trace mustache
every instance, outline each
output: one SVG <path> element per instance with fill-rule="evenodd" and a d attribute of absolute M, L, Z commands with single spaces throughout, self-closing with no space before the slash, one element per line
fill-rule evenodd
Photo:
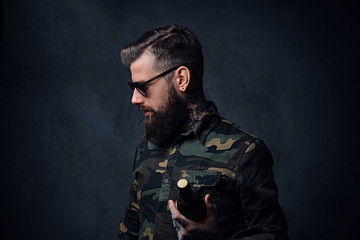
<path fill-rule="evenodd" d="M 139 110 L 144 111 L 150 111 L 154 112 L 154 109 L 153 108 L 140 105 L 138 105 Z"/>

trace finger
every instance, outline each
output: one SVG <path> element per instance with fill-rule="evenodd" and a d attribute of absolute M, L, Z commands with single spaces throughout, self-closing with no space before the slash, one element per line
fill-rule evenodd
<path fill-rule="evenodd" d="M 168 203 L 169 209 L 171 213 L 173 219 L 178 218 L 181 214 L 177 209 L 173 200 L 169 200 Z"/>
<path fill-rule="evenodd" d="M 211 205 L 211 198 L 210 194 L 206 194 L 204 199 L 205 203 L 206 206 Z"/>
<path fill-rule="evenodd" d="M 186 228 L 189 224 L 189 222 L 185 220 L 180 218 L 177 218 L 173 220 L 176 221 L 181 227 Z"/>
<path fill-rule="evenodd" d="M 177 221 L 173 220 L 173 224 L 174 228 L 177 232 L 180 230 L 180 226 Z"/>
<path fill-rule="evenodd" d="M 207 212 L 207 216 L 211 216 L 213 208 L 211 201 L 211 199 L 210 194 L 206 194 L 205 198 L 204 199 L 205 204 Z"/>
<path fill-rule="evenodd" d="M 174 219 L 173 221 L 173 225 L 177 235 L 178 239 L 179 240 L 183 239 L 182 238 L 182 236 L 180 232 L 180 226 Z"/>

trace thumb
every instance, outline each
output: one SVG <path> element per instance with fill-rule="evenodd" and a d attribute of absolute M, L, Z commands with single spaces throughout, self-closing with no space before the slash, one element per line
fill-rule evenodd
<path fill-rule="evenodd" d="M 213 208 L 211 201 L 211 199 L 210 194 L 206 194 L 205 198 L 204 199 L 205 204 L 207 212 L 207 216 L 210 216 L 212 214 Z"/>
<path fill-rule="evenodd" d="M 172 218 L 178 217 L 180 214 L 180 213 L 177 208 L 173 200 L 169 200 L 168 202 L 168 206 L 172 216 Z"/>

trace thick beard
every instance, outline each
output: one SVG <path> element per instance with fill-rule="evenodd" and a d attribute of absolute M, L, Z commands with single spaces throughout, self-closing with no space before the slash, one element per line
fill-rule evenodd
<path fill-rule="evenodd" d="M 145 123 L 146 134 L 149 141 L 158 146 L 162 147 L 166 147 L 170 146 L 177 137 L 181 134 L 185 127 L 187 122 L 188 116 L 187 106 L 184 100 L 179 96 L 177 94 L 173 85 L 169 84 L 168 97 L 168 102 L 157 111 L 153 111 L 152 115 L 148 118 L 146 118 Z"/>

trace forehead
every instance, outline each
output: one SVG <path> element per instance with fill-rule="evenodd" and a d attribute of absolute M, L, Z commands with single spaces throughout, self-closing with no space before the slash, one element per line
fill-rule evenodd
<path fill-rule="evenodd" d="M 152 77 L 152 76 L 156 74 L 156 70 L 155 72 L 153 68 L 154 61 L 155 63 L 155 58 L 152 54 L 145 52 L 130 65 L 130 69 L 132 77 L 133 82 L 140 82 L 145 81 Z"/>

